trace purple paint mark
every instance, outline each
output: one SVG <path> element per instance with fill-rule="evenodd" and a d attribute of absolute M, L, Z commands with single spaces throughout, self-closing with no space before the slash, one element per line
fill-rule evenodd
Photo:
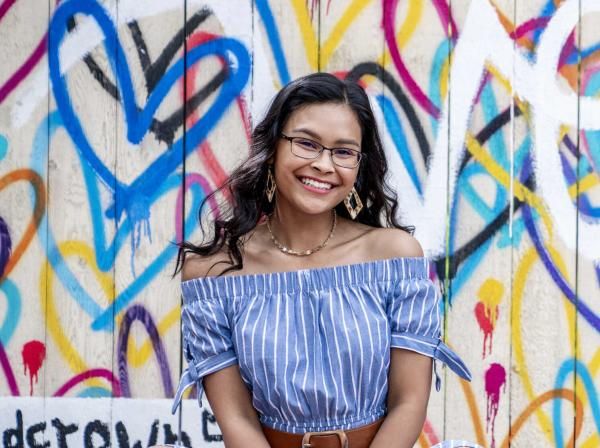
<path fill-rule="evenodd" d="M 554 264 L 551 257 L 543 243 L 533 220 L 531 209 L 527 204 L 522 207 L 525 226 L 531 238 L 544 266 L 554 282 L 559 288 L 564 295 L 576 308 L 581 315 L 596 331 L 600 331 L 600 317 L 580 299 L 578 300 L 575 293 Z"/>
<path fill-rule="evenodd" d="M 563 142 L 565 146 L 575 158 L 578 154 L 577 146 L 576 145 L 567 134 L 563 139 Z"/>
<path fill-rule="evenodd" d="M 141 305 L 133 305 L 128 309 L 123 318 L 119 331 L 117 350 L 118 356 L 119 378 L 123 397 L 131 397 L 131 394 L 128 375 L 127 354 L 129 335 L 133 322 L 140 321 L 144 326 L 149 335 L 156 355 L 160 370 L 166 397 L 174 397 L 174 391 L 170 374 L 169 369 L 168 359 L 157 328 L 149 312 Z"/>
<path fill-rule="evenodd" d="M 512 32 L 510 34 L 511 39 L 518 39 L 535 30 L 545 27 L 549 21 L 551 17 L 537 17 L 529 20 L 525 22 L 518 27 Z"/>
<path fill-rule="evenodd" d="M 43 342 L 36 340 L 31 340 L 23 345 L 22 352 L 22 357 L 24 369 L 25 375 L 29 369 L 30 389 L 30 396 L 33 395 L 33 385 L 34 379 L 37 384 L 38 378 L 38 374 L 46 355 L 46 348 Z"/>
<path fill-rule="evenodd" d="M 47 46 L 48 34 L 46 33 L 39 42 L 34 50 L 26 60 L 12 75 L 5 83 L 0 85 L 0 105 L 4 100 L 29 74 L 40 61 L 46 52 L 47 50 Z M 14 4 L 17 0 L 7 0 L 0 5 L 0 22 L 3 17 Z M 59 0 L 56 0 L 55 4 L 59 4 Z"/>
<path fill-rule="evenodd" d="M 570 54 L 576 51 L 575 34 L 576 33 L 572 32 L 567 39 L 567 40 L 562 49 L 560 54 L 558 67 L 561 68 L 565 65 Z"/>
<path fill-rule="evenodd" d="M 458 37 L 458 30 L 453 18 L 451 11 L 447 2 L 443 0 L 433 0 L 434 7 L 436 8 L 439 17 L 442 23 L 444 31 L 450 27 L 451 31 L 451 38 L 453 43 L 455 43 Z"/>
<path fill-rule="evenodd" d="M 4 220 L 0 215 L 0 279 L 3 275 L 12 251 L 12 244 L 8 227 Z"/>
<path fill-rule="evenodd" d="M 16 380 L 2 342 L 0 339 L 0 365 L 4 373 L 10 391 L 13 396 L 20 396 L 19 389 Z"/>
<path fill-rule="evenodd" d="M 524 203 L 521 208 L 524 223 L 528 233 L 544 266 L 554 282 L 565 296 L 576 308 L 578 312 L 596 331 L 600 331 L 600 316 L 587 306 L 583 300 L 577 298 L 576 294 L 554 264 L 548 251 L 544 246 L 542 239 L 535 224 L 530 206 Z M 523 182 L 528 179 L 531 171 L 531 159 L 527 158 L 524 162 L 522 171 L 519 179 Z"/>
<path fill-rule="evenodd" d="M 580 192 L 580 193 L 577 199 L 579 210 L 578 209 L 579 215 L 585 218 L 597 219 L 598 215 L 597 208 L 592 205 L 588 192 Z M 575 184 L 578 176 L 577 167 L 572 167 L 568 159 L 562 150 L 559 154 L 562 166 L 562 172 L 568 186 Z M 585 173 L 579 173 L 580 178 L 594 170 L 588 168 Z M 570 140 L 566 136 L 563 140 L 566 146 Z"/>
<path fill-rule="evenodd" d="M 0 5 L 0 21 L 3 17 L 13 5 L 16 1 L 17 0 L 6 0 L 1 4 Z"/>
<path fill-rule="evenodd" d="M 506 372 L 502 365 L 493 362 L 485 373 L 485 386 L 487 401 L 486 426 L 486 431 L 490 433 L 490 422 L 491 424 L 491 433 L 492 437 L 491 442 L 491 448 L 495 448 L 495 434 L 494 436 L 495 421 L 499 408 L 500 394 L 501 388 L 505 393 L 506 385 Z"/>
<path fill-rule="evenodd" d="M 569 161 L 564 153 L 561 150 L 559 153 L 561 164 L 562 173 L 566 181 L 566 185 L 569 186 L 576 182 L 577 178 L 577 174 L 576 170 L 571 168 Z"/>
<path fill-rule="evenodd" d="M 112 386 L 112 392 L 114 397 L 120 397 L 121 393 L 119 383 L 111 371 L 107 369 L 100 368 L 96 369 L 90 369 L 75 376 L 69 380 L 52 395 L 55 397 L 62 397 L 71 389 L 77 385 L 91 378 L 104 378 L 110 382 Z"/>
<path fill-rule="evenodd" d="M 480 98 L 487 83 L 492 79 L 491 75 L 487 69 L 485 71 L 484 69 L 484 74 L 474 100 L 472 104 L 476 104 L 480 102 Z"/>
<path fill-rule="evenodd" d="M 21 83 L 38 63 L 46 52 L 47 48 L 47 33 L 41 40 L 33 52 L 28 58 L 14 73 L 4 84 L 0 86 L 0 103 Z"/>

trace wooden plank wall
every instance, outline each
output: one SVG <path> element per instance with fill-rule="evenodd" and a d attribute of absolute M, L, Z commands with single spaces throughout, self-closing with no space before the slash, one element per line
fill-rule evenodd
<path fill-rule="evenodd" d="M 38 442 L 59 443 L 51 428 L 64 410 L 59 397 L 94 398 L 94 417 L 112 433 L 121 403 L 169 402 L 182 369 L 178 283 L 171 278 L 176 250 L 171 242 L 202 237 L 196 213 L 200 201 L 220 184 L 247 153 L 249 134 L 275 92 L 288 80 L 319 70 L 359 79 L 371 97 L 391 167 L 390 179 L 400 195 L 401 221 L 417 226 L 417 236 L 435 263 L 431 274 L 443 287 L 445 340 L 464 358 L 474 374 L 470 385 L 443 369 L 443 390 L 432 393 L 427 422 L 416 446 L 427 447 L 445 439 L 469 439 L 485 447 L 596 447 L 600 445 L 599 371 L 600 367 L 600 108 L 600 33 L 600 7 L 595 1 L 507 0 L 208 0 L 149 1 L 112 0 L 8 0 L 0 3 L 0 418 L 0 435 L 6 446 L 26 446 L 11 438 L 17 397 L 28 397 L 36 410 L 25 417 L 25 425 L 42 420 Z M 207 436 L 200 446 L 220 446 L 218 434 Z M 137 415 L 152 424 L 154 413 Z"/>

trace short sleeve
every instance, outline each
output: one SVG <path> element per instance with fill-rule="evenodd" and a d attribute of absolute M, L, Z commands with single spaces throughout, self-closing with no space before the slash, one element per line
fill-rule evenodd
<path fill-rule="evenodd" d="M 175 413 L 181 401 L 182 396 L 186 389 L 195 384 L 197 385 L 198 398 L 200 405 L 203 392 L 202 380 L 205 376 L 237 363 L 237 357 L 233 347 L 231 330 L 228 317 L 221 300 L 209 300 L 196 297 L 196 300 L 186 300 L 182 309 L 182 327 L 184 354 L 188 365 L 182 374 L 171 412 Z M 184 296 L 191 293 L 185 289 L 189 287 L 188 281 L 183 289 Z"/>
<path fill-rule="evenodd" d="M 387 311 L 391 332 L 391 347 L 414 351 L 442 362 L 462 378 L 471 381 L 471 375 L 465 364 L 441 339 L 440 293 L 438 287 L 429 278 L 426 273 L 422 273 L 399 279 L 395 284 L 388 298 Z M 440 389 L 440 380 L 436 371 L 436 389 Z"/>

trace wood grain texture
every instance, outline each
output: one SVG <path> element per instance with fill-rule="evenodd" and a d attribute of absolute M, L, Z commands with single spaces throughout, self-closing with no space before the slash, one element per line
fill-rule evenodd
<path fill-rule="evenodd" d="M 576 254 L 564 245 L 556 234 L 555 229 L 546 227 L 541 219 L 532 219 L 531 207 L 523 206 L 516 217 L 527 226 L 527 231 L 513 253 L 513 296 L 512 345 L 513 373 L 511 377 L 511 415 L 518 416 L 524 413 L 536 398 L 548 391 L 554 390 L 557 372 L 573 356 L 576 318 L 574 310 L 548 271 L 547 266 L 553 264 L 560 266 L 561 274 L 571 284 L 575 277 Z M 523 446 L 534 443 L 541 443 L 553 446 L 556 432 L 568 427 L 566 432 L 571 435 L 574 410 L 572 404 L 565 401 L 562 405 L 564 411 L 561 423 L 554 419 L 550 403 L 543 404 L 532 414 L 519 432 L 514 434 L 514 443 Z M 516 5 L 516 24 L 522 24 L 536 17 L 544 2 L 528 2 L 518 1 Z M 532 115 L 526 115 L 526 127 L 518 127 L 517 139 L 521 141 L 532 133 Z M 556 147 L 547 148 L 548 151 L 561 151 L 567 158 L 571 158 L 567 145 L 556 136 Z M 570 90 L 565 73 L 557 73 L 558 83 L 563 91 Z M 547 250 L 554 255 L 553 263 L 544 262 L 541 255 Z M 567 130 L 566 138 L 574 141 L 577 131 L 576 127 Z M 515 76 L 526 76 L 517 69 Z M 563 385 L 572 390 L 573 382 Z M 534 112 L 527 103 L 524 110 Z M 540 31 L 544 32 L 548 29 L 543 25 Z M 539 195 L 538 185 L 536 180 L 536 191 Z M 565 182 L 562 178 L 556 182 Z"/>
<path fill-rule="evenodd" d="M 78 147 L 82 142 L 70 138 L 66 128 L 74 124 L 54 113 L 56 129 L 49 139 L 47 157 L 48 210 L 47 275 L 39 287 L 46 293 L 45 316 L 47 342 L 46 397 L 57 394 L 69 396 L 93 395 L 112 396 L 112 386 L 107 380 L 92 378 L 82 382 L 77 379 L 92 369 L 112 373 L 113 331 L 94 332 L 91 328 L 94 316 L 114 300 L 114 274 L 111 263 L 102 267 L 102 250 L 95 246 L 95 237 L 101 231 L 109 242 L 115 235 L 114 225 L 100 221 L 92 215 L 97 200 L 100 213 L 114 200 L 110 191 L 111 185 L 100 185 L 97 195 L 90 195 L 89 186 L 86 182 L 86 172 L 97 186 L 89 165 L 82 161 Z M 116 150 L 115 141 L 117 104 L 94 79 L 85 61 L 81 61 L 64 76 L 69 95 L 68 99 L 82 126 L 85 137 L 103 164 L 111 171 L 115 171 Z M 101 45 L 89 53 L 101 69 L 108 71 L 110 57 Z M 73 23 L 62 23 L 62 29 L 72 28 L 73 32 L 90 18 L 80 14 Z M 56 112 L 58 105 L 51 95 L 48 100 L 49 112 Z M 67 29 L 65 37 L 71 33 Z"/>
<path fill-rule="evenodd" d="M 23 417 L 27 427 L 44 418 L 48 426 L 44 440 L 55 442 L 52 418 L 59 416 L 54 396 L 127 396 L 140 400 L 170 398 L 181 371 L 181 353 L 178 279 L 171 279 L 175 251 L 171 243 L 185 238 L 198 243 L 202 237 L 196 217 L 200 201 L 218 186 L 247 155 L 249 135 L 279 87 L 297 77 L 319 70 L 359 79 L 367 89 L 378 120 L 390 167 L 390 181 L 399 193 L 401 222 L 416 226 L 423 245 L 434 253 L 435 278 L 446 284 L 445 339 L 470 366 L 474 381 L 468 385 L 444 369 L 442 393 L 432 393 L 427 424 L 416 446 L 425 447 L 447 438 L 468 438 L 485 446 L 598 446 L 599 293 L 596 240 L 581 230 L 584 223 L 594 229 L 598 220 L 598 89 L 598 12 L 584 15 L 578 27 L 579 1 L 510 0 L 379 0 L 236 0 L 118 1 L 64 0 L 64 7 L 76 12 L 76 28 L 60 43 L 60 61 L 65 81 L 63 90 L 56 76 L 57 46 L 43 40 L 47 32 L 58 39 L 56 1 L 6 0 L 0 4 L 0 231 L 3 238 L 0 248 L 0 335 L 5 355 L 0 364 L 0 396 L 47 397 L 48 409 Z M 203 439 L 198 446 L 219 446 L 218 430 L 207 407 L 200 410 Z M 111 407 L 104 401 L 97 414 L 116 433 Z M 0 433 L 15 425 L 15 415 L 0 415 Z M 567 191 L 571 202 L 561 209 L 554 197 Z M 207 52 L 185 70 L 183 61 Z M 97 4 L 96 22 L 84 10 Z M 156 444 L 170 440 L 161 427 Z M 448 232 L 439 249 L 432 241 Z M 557 53 L 558 67 L 551 67 L 551 52 Z M 150 412 L 146 417 L 145 429 L 154 424 Z M 552 30 L 565 26 L 565 39 Z M 29 376 L 38 363 L 37 382 Z"/>
<path fill-rule="evenodd" d="M 23 92 L 22 75 L 16 74 L 23 65 L 27 65 L 27 57 L 35 51 L 47 28 L 49 13 L 46 1 L 40 9 L 31 2 L 19 2 L 5 7 L 0 26 L 0 54 L 4 55 L 0 70 L 0 87 L 6 96 L 0 104 L 0 210 L 2 241 L 2 254 L 0 258 L 0 339 L 3 353 L 7 360 L 0 383 L 0 395 L 45 396 L 45 362 L 35 362 L 38 371 L 25 370 L 22 350 L 29 342 L 35 341 L 45 345 L 46 339 L 43 314 L 44 300 L 40 296 L 40 279 L 45 266 L 39 261 L 44 259 L 45 248 L 36 235 L 46 234 L 46 227 L 41 218 L 46 211 L 46 178 L 44 173 L 34 169 L 24 155 L 29 154 L 34 134 L 48 112 L 47 103 L 39 106 L 24 131 L 12 133 L 10 111 L 1 103 L 10 101 Z M 9 61 L 7 55 L 15 55 Z M 19 20 L 28 16 L 28 21 Z"/>
<path fill-rule="evenodd" d="M 578 314 L 577 318 L 576 349 L 576 372 L 571 373 L 575 378 L 576 397 L 581 401 L 583 409 L 582 428 L 581 433 L 577 439 L 577 446 L 584 448 L 590 447 L 600 443 L 600 430 L 595 412 L 598 407 L 598 371 L 600 359 L 598 329 Z M 596 166 L 598 147 L 597 133 L 586 129 L 581 123 L 590 119 L 589 112 L 580 109 L 579 142 L 579 169 L 577 174 L 579 195 L 577 203 L 578 213 L 581 218 L 587 219 L 591 216 L 597 216 L 600 193 L 594 169 L 590 165 Z M 579 75 L 579 95 L 583 97 L 598 97 L 594 92 L 598 77 L 598 51 L 592 51 L 600 38 L 600 31 L 597 26 L 600 15 L 600 11 L 581 13 L 581 21 L 576 29 L 581 60 Z M 576 287 L 578 307 L 588 307 L 597 315 L 599 311 L 600 278 L 597 264 L 578 252 L 577 257 Z M 586 244 L 585 238 L 578 233 L 578 247 Z M 567 376 L 566 385 L 570 387 L 571 376 Z M 568 434 L 564 434 L 566 443 Z"/>
<path fill-rule="evenodd" d="M 466 134 L 472 137 L 474 143 L 465 145 L 458 172 L 448 174 L 458 178 L 453 202 L 450 206 L 449 253 L 449 301 L 447 331 L 447 339 L 469 366 L 473 375 L 470 385 L 451 374 L 448 378 L 448 387 L 446 397 L 446 416 L 446 438 L 474 440 L 483 446 L 499 446 L 500 442 L 509 432 L 509 418 L 511 307 L 511 259 L 512 243 L 507 212 L 510 206 L 510 183 L 504 184 L 496 177 L 498 173 L 490 170 L 490 166 L 480 163 L 471 151 L 475 145 L 491 157 L 508 173 L 513 144 L 509 118 L 496 127 L 493 123 L 509 113 L 513 102 L 510 89 L 495 76 L 491 76 L 486 65 L 480 65 L 477 57 L 469 68 L 462 66 L 451 72 L 449 94 L 450 116 L 460 114 L 465 102 L 461 100 L 465 90 L 460 70 L 473 70 L 477 74 L 476 95 L 473 99 Z M 469 32 L 468 27 L 473 27 L 471 2 L 454 0 L 450 3 L 452 19 L 459 31 L 452 45 L 451 66 L 464 63 L 459 57 L 462 35 Z M 513 19 L 515 3 L 510 1 L 494 2 L 500 15 Z M 495 232 L 480 245 L 474 245 L 475 236 L 485 233 L 491 226 Z M 451 126 L 449 141 L 453 139 L 454 130 Z M 503 74 L 507 79 L 512 73 Z M 498 220 L 504 213 L 505 219 Z M 465 428 L 466 421 L 472 422 Z"/>

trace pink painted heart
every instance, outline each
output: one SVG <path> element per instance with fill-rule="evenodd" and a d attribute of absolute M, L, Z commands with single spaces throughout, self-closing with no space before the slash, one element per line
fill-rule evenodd
<path fill-rule="evenodd" d="M 47 50 L 47 32 L 40 40 L 31 54 L 27 58 L 10 76 L 7 80 L 0 85 L 0 105 L 8 95 L 27 77 L 43 57 Z M 16 2 L 16 0 L 5 0 L 0 5 L 0 24 L 7 13 Z M 59 0 L 56 0 L 57 5 Z"/>

